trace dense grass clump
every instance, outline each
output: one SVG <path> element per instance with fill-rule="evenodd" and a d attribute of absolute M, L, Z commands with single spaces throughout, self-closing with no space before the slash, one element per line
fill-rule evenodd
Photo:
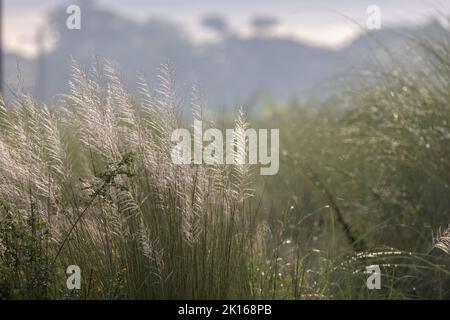
<path fill-rule="evenodd" d="M 354 84 L 339 97 L 319 104 L 313 100 L 302 103 L 295 101 L 286 105 L 268 105 L 269 114 L 261 123 L 282 128 L 281 151 L 283 155 L 280 174 L 268 185 L 276 195 L 273 200 L 278 205 L 289 202 L 294 207 L 296 219 L 302 221 L 308 217 L 310 222 L 302 233 L 314 239 L 314 246 L 331 254 L 334 261 L 347 260 L 346 248 L 358 252 L 364 251 L 362 264 L 369 265 L 374 259 L 384 266 L 383 273 L 392 286 L 389 292 L 381 290 L 379 297 L 390 298 L 448 298 L 450 287 L 448 252 L 446 230 L 450 215 L 450 160 L 450 75 L 448 54 L 450 50 L 447 43 L 432 43 L 414 40 L 419 43 L 424 55 L 423 64 L 420 69 L 397 65 L 393 70 L 371 69 L 363 72 L 358 85 Z M 352 279 L 339 272 L 336 285 L 342 286 L 346 278 L 350 280 L 350 286 L 339 297 L 367 297 L 365 287 L 359 293 Z M 336 226 L 339 231 L 323 232 L 327 225 Z M 327 217 L 327 210 L 334 212 Z"/>
<path fill-rule="evenodd" d="M 83 271 L 83 289 L 75 295 L 81 298 L 245 298 L 261 295 L 252 285 L 253 269 L 260 263 L 258 241 L 259 222 L 247 182 L 249 171 L 248 165 L 222 166 L 174 165 L 170 157 L 172 147 L 171 134 L 179 125 L 180 118 L 169 68 L 163 66 L 160 91 L 152 93 L 144 79 L 140 80 L 141 92 L 140 103 L 127 92 L 114 68 L 109 63 L 102 67 L 96 63 L 87 74 L 74 61 L 71 93 L 65 96 L 62 107 L 51 109 L 34 101 L 32 97 L 19 92 L 11 104 L 1 103 L 1 174 L 2 178 L 1 267 L 9 271 L 2 274 L 4 284 L 0 289 L 3 297 L 61 298 L 75 294 L 63 289 L 65 266 L 78 265 Z M 193 99 L 193 119 L 202 120 L 202 108 L 197 99 Z M 240 112 L 236 122 L 237 127 L 247 125 L 244 113 Z M 57 282 L 47 283 L 50 275 L 58 277 Z M 23 268 L 12 271 L 12 266 L 23 264 Z M 36 275 L 35 268 L 43 268 Z"/>

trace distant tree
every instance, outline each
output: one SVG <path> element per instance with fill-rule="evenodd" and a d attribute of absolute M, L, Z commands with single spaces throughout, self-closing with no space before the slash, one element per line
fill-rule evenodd
<path fill-rule="evenodd" d="M 266 33 L 272 30 L 279 22 L 277 18 L 270 16 L 256 16 L 251 19 L 251 24 L 257 33 Z"/>
<path fill-rule="evenodd" d="M 204 17 L 203 17 L 201 22 L 203 26 L 219 34 L 219 35 L 223 35 L 227 33 L 228 31 L 228 24 L 226 20 L 222 16 L 214 14 L 211 14 Z"/>

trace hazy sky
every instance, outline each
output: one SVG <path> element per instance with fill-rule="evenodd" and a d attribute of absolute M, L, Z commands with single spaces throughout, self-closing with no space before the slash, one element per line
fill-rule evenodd
<path fill-rule="evenodd" d="M 164 17 L 185 25 L 195 39 L 200 40 L 207 39 L 209 34 L 202 30 L 199 22 L 202 16 L 213 13 L 223 15 L 229 22 L 232 28 L 243 35 L 250 34 L 249 20 L 254 15 L 268 15 L 276 17 L 280 22 L 277 33 L 294 36 L 311 43 L 322 46 L 337 47 L 344 44 L 357 34 L 361 30 L 352 20 L 361 25 L 365 25 L 367 15 L 366 10 L 369 5 L 378 5 L 381 9 L 383 25 L 422 23 L 431 16 L 436 16 L 439 11 L 450 15 L 450 0 L 331 0 L 312 1 L 302 0 L 97 0 L 100 6 L 119 12 L 124 15 L 142 21 L 151 16 Z M 4 45 L 6 50 L 19 52 L 30 57 L 35 53 L 35 33 L 38 26 L 43 24 L 46 12 L 58 5 L 72 4 L 77 1 L 55 0 L 3 0 L 4 4 L 3 22 L 4 26 Z"/>

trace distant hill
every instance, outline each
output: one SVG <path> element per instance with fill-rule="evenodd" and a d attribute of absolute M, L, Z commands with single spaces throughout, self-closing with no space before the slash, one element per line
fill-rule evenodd
<path fill-rule="evenodd" d="M 83 9 L 83 24 L 81 30 L 68 30 L 65 26 L 65 15 L 60 8 L 50 16 L 50 22 L 60 34 L 60 41 L 55 49 L 36 60 L 30 61 L 12 54 L 6 54 L 4 59 L 6 79 L 8 83 L 13 83 L 16 76 L 16 60 L 19 62 L 26 88 L 37 95 L 38 99 L 49 100 L 56 94 L 67 91 L 70 55 L 83 63 L 88 64 L 93 54 L 117 62 L 129 85 L 134 88 L 136 70 L 143 72 L 152 82 L 156 82 L 157 71 L 161 62 L 168 60 L 174 65 L 178 86 L 182 95 L 187 95 L 192 84 L 198 84 L 208 105 L 215 107 L 223 105 L 230 106 L 240 103 L 251 104 L 259 91 L 266 90 L 274 100 L 288 99 L 295 95 L 301 98 L 312 94 L 322 97 L 330 93 L 336 77 L 347 75 L 353 67 L 368 64 L 376 57 L 386 62 L 386 50 L 373 37 L 394 53 L 408 52 L 409 57 L 414 56 L 406 44 L 405 35 L 435 33 L 448 35 L 448 31 L 435 22 L 416 28 L 401 28 L 381 30 L 372 35 L 362 35 L 341 50 L 330 50 L 311 46 L 290 38 L 275 38 L 260 36 L 244 39 L 232 34 L 227 34 L 221 42 L 212 44 L 196 44 L 185 34 L 182 26 L 175 25 L 167 21 L 154 19 L 142 24 L 126 19 L 112 12 L 101 10 L 94 6 Z"/>

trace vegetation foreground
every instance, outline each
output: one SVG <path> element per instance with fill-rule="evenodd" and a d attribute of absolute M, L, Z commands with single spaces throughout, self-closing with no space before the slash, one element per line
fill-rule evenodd
<path fill-rule="evenodd" d="M 331 102 L 290 103 L 278 106 L 266 100 L 264 112 L 253 121 L 256 126 L 280 128 L 280 172 L 274 177 L 258 176 L 251 165 L 174 165 L 171 160 L 171 133 L 178 127 L 190 127 L 179 108 L 169 67 L 163 66 L 160 89 L 154 92 L 143 78 L 139 78 L 140 94 L 136 97 L 126 90 L 119 75 L 109 63 L 96 63 L 86 72 L 74 61 L 70 93 L 52 107 L 37 103 L 31 96 L 19 91 L 11 101 L 0 100 L 0 299 L 399 299 L 450 299 L 450 293 L 450 215 L 450 76 L 449 49 L 443 45 L 427 46 L 428 70 L 409 72 L 399 66 L 393 71 L 378 70 Z M 82 274 L 81 290 L 68 290 L 66 268 L 72 265 L 80 266 Z M 378 265 L 381 270 L 381 290 L 368 290 L 366 266 Z M 217 121 L 223 129 L 231 127 L 244 129 L 250 126 L 241 108 L 233 122 L 225 116 Z M 199 95 L 194 91 L 192 102 L 193 120 L 207 121 Z"/>

